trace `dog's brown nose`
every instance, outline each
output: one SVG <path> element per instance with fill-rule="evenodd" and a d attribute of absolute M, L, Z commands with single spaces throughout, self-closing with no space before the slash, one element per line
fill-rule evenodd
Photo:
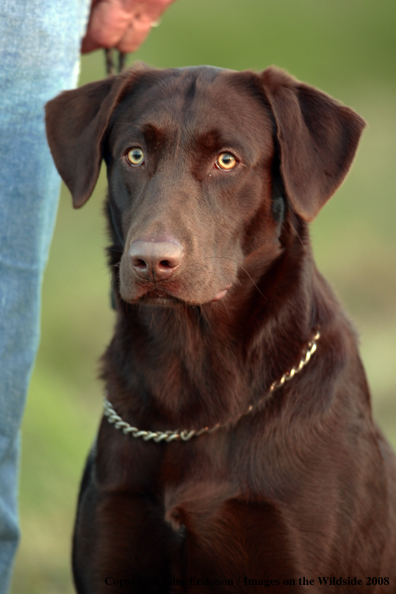
<path fill-rule="evenodd" d="M 164 241 L 155 241 L 137 240 L 132 243 L 129 250 L 129 255 L 131 259 L 133 268 L 138 276 L 146 280 L 159 281 L 168 279 L 180 264 L 183 257 L 183 250 L 181 245 L 176 242 Z"/>

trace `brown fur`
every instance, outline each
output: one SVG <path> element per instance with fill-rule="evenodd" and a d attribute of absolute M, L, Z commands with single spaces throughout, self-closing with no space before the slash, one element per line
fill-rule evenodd
<path fill-rule="evenodd" d="M 103 157 L 107 164 L 109 192 L 106 208 L 112 242 L 109 252 L 117 314 L 115 333 L 102 362 L 107 394 L 116 411 L 132 425 L 144 430 L 195 429 L 225 423 L 224 427 L 186 442 L 154 443 L 128 437 L 103 420 L 83 477 L 75 529 L 73 565 L 78 594 L 109 592 L 106 578 L 126 580 L 122 592 L 257 592 L 270 583 L 277 592 L 361 592 L 362 585 L 320 586 L 318 575 L 362 579 L 365 592 L 396 593 L 396 461 L 372 419 L 369 393 L 352 326 L 313 261 L 307 225 L 342 182 L 351 164 L 364 123 L 358 115 L 321 92 L 272 67 L 260 74 L 203 67 L 160 71 L 140 66 L 120 75 L 62 94 L 47 105 L 48 140 L 58 169 L 72 193 L 75 207 L 81 207 L 93 191 Z M 271 394 L 270 385 L 299 362 L 317 328 L 321 334 L 317 351 L 308 365 L 286 385 Z M 236 155 L 238 164 L 231 172 L 215 168 L 216 157 L 225 150 Z M 132 168 L 124 155 L 135 145 L 145 150 L 145 162 Z M 147 272 L 141 267 L 154 256 L 153 248 L 172 252 Z M 389 578 L 389 585 L 366 586 L 366 577 Z M 302 577 L 315 580 L 310 587 L 299 583 Z M 210 580 L 233 580 L 232 586 Z M 240 417 L 252 403 L 254 412 Z M 141 245 L 150 256 L 140 258 Z M 282 582 L 295 579 L 294 588 Z"/>

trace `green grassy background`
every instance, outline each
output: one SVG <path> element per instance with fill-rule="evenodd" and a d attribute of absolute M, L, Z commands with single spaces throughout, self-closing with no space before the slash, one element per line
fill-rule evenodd
<path fill-rule="evenodd" d="M 324 90 L 358 111 L 368 122 L 353 168 L 347 180 L 311 226 L 318 267 L 330 280 L 353 318 L 361 336 L 361 349 L 373 393 L 373 407 L 379 423 L 396 447 L 396 238 L 395 234 L 396 142 L 396 13 L 394 0 L 277 0 L 178 0 L 163 17 L 161 26 L 153 31 L 141 50 L 132 57 L 160 67 L 208 64 L 237 69 L 251 68 L 262 69 L 271 63 L 285 68 L 297 77 Z M 113 316 L 109 306 L 109 280 L 104 254 L 106 240 L 101 209 L 105 188 L 103 174 L 94 196 L 81 211 L 73 211 L 68 193 L 63 188 L 57 226 L 44 286 L 41 346 L 31 386 L 23 427 L 23 450 L 21 476 L 21 518 L 23 537 L 17 560 L 12 594 L 70 594 L 72 590 L 69 562 L 70 541 L 78 486 L 86 454 L 96 431 L 101 411 L 102 387 L 96 379 L 97 360 L 111 336 Z M 81 84 L 105 76 L 101 51 L 83 58 Z"/>

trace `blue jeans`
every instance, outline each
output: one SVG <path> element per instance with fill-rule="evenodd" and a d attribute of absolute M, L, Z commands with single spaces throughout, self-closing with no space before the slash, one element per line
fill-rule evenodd
<path fill-rule="evenodd" d="M 4 594 L 8 591 L 13 561 L 19 538 L 17 502 L 19 441 L 19 430 L 26 399 L 26 394 L 39 340 L 40 293 L 42 279 L 54 226 L 59 193 L 60 180 L 54 167 L 46 142 L 43 115 L 45 102 L 63 90 L 75 86 L 78 77 L 81 39 L 85 30 L 88 14 L 88 0 L 0 0 L 0 594 Z"/>

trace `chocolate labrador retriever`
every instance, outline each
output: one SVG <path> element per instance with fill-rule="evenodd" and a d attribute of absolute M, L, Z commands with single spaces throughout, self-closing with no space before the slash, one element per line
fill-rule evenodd
<path fill-rule="evenodd" d="M 78 594 L 101 594 L 117 587 L 132 593 L 255 592 L 267 587 L 279 592 L 396 593 L 396 459 L 372 419 L 369 390 L 358 352 L 354 330 L 326 281 L 315 268 L 307 226 L 342 182 L 352 162 L 364 122 L 356 113 L 319 91 L 272 67 L 259 74 L 206 67 L 160 70 L 139 65 L 125 73 L 61 94 L 47 105 L 48 139 L 54 159 L 78 209 L 88 200 L 96 184 L 102 158 L 106 161 L 109 189 L 106 208 L 111 238 L 109 254 L 117 319 L 115 333 L 101 363 L 106 389 L 105 414 L 83 476 L 74 535 L 73 569 Z"/>

